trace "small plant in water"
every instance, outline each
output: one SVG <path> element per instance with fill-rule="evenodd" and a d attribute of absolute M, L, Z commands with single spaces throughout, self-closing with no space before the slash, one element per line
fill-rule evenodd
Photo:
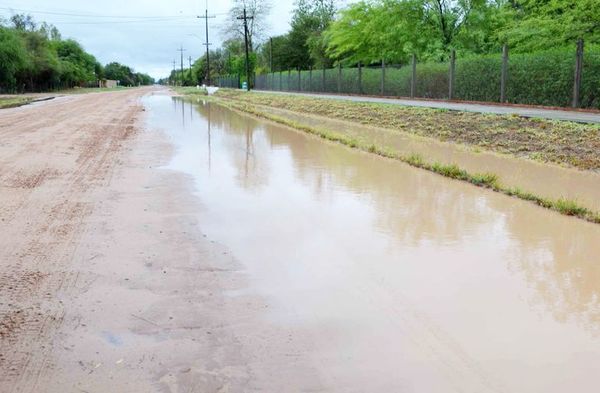
<path fill-rule="evenodd" d="M 422 167 L 424 162 L 423 161 L 422 157 L 418 154 L 414 153 L 407 157 L 406 157 L 405 161 L 409 164 L 418 167 Z"/>
<path fill-rule="evenodd" d="M 476 185 L 493 188 L 498 188 L 498 176 L 494 174 L 490 173 L 478 173 L 470 176 L 470 182 Z"/>
<path fill-rule="evenodd" d="M 579 205 L 575 201 L 561 198 L 555 202 L 555 208 L 560 212 L 566 215 L 575 216 L 586 216 L 589 210 Z"/>
<path fill-rule="evenodd" d="M 436 162 L 431 167 L 433 171 L 440 174 L 454 179 L 467 180 L 469 177 L 467 172 L 454 164 L 450 165 L 446 165 Z"/>

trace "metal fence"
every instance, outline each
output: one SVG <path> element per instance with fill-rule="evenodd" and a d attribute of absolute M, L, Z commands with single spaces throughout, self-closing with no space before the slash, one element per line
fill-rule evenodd
<path fill-rule="evenodd" d="M 259 90 L 347 94 L 434 99 L 444 99 L 491 102 L 505 102 L 522 104 L 600 108 L 600 50 L 583 53 L 583 42 L 579 41 L 571 56 L 565 52 L 535 55 L 520 54 L 509 56 L 506 45 L 501 54 L 459 59 L 453 51 L 445 63 L 420 63 L 414 55 L 409 65 L 388 65 L 383 61 L 376 65 L 364 66 L 360 64 L 350 68 L 340 67 L 328 69 L 288 70 L 255 76 L 254 87 Z M 239 77 L 224 77 L 219 79 L 219 87 L 239 87 Z"/>

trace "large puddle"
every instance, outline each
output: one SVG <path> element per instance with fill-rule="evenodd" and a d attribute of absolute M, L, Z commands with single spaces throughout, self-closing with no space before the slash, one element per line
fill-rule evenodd
<path fill-rule="evenodd" d="M 204 211 L 200 212 L 203 232 L 228 248 L 245 267 L 251 281 L 248 291 L 268 298 L 270 324 L 308 332 L 313 342 L 311 353 L 290 354 L 290 368 L 296 356 L 307 358 L 317 366 L 326 391 L 385 392 L 597 392 L 600 385 L 600 227 L 540 208 L 531 204 L 384 159 L 325 142 L 317 138 L 206 103 L 192 104 L 157 94 L 146 99 L 150 125 L 165 130 L 178 150 L 169 167 L 192 175 Z M 303 391 L 303 385 L 290 390 Z"/>

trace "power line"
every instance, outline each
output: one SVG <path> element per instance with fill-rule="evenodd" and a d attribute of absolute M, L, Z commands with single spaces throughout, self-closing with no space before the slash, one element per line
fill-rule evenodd
<path fill-rule="evenodd" d="M 20 12 L 24 12 L 34 14 L 42 14 L 64 16 L 78 17 L 93 18 L 111 18 L 120 19 L 124 18 L 131 19 L 133 18 L 138 19 L 152 19 L 175 18 L 193 18 L 193 15 L 172 15 L 150 16 L 145 16 L 141 15 L 137 16 L 127 15 L 101 15 L 90 13 L 84 14 L 78 13 L 64 12 L 42 11 L 31 10 L 15 8 L 4 7 L 0 7 L 0 10 L 16 11 Z"/>
<path fill-rule="evenodd" d="M 106 21 L 90 22 L 86 21 L 84 22 L 56 21 L 52 22 L 57 24 L 66 25 L 92 25 L 115 24 L 120 24 L 141 23 L 168 22 L 172 22 L 177 19 L 168 19 L 160 19 L 146 20 L 142 19 L 140 20 L 128 20 L 122 21 L 124 20 L 114 21 Z"/>

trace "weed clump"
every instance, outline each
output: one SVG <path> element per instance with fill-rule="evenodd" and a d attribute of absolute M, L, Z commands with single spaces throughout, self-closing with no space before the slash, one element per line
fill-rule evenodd
<path fill-rule="evenodd" d="M 579 205 L 575 201 L 561 198 L 556 201 L 555 205 L 556 209 L 563 214 L 571 216 L 585 216 L 590 212 L 585 208 Z"/>

